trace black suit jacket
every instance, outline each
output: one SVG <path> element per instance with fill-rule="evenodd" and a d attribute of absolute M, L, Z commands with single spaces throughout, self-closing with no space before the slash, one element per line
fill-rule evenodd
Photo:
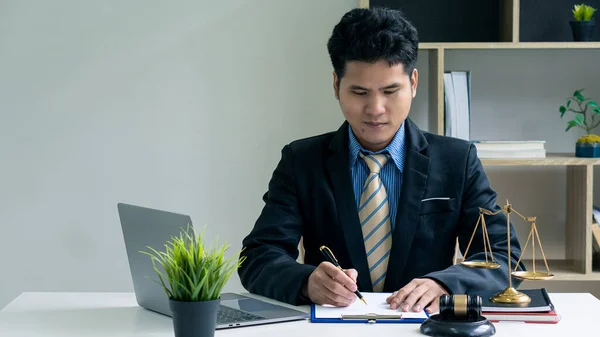
<path fill-rule="evenodd" d="M 344 269 L 355 268 L 358 272 L 357 284 L 360 291 L 372 291 L 362 233 L 350 175 L 348 141 L 348 125 L 346 121 L 338 131 L 296 141 L 283 148 L 282 155 L 263 198 L 265 205 L 251 232 L 243 241 L 243 254 L 247 259 L 238 271 L 242 284 L 248 291 L 292 304 L 302 304 L 307 301 L 301 295 L 302 288 L 311 273 L 324 259 L 319 250 L 320 245 L 327 245 L 333 252 Z M 459 264 L 453 265 L 455 243 L 458 236 L 461 252 L 465 251 L 478 219 L 480 207 L 494 211 L 500 209 L 496 202 L 496 195 L 477 156 L 475 146 L 467 141 L 423 132 L 408 118 L 406 122 L 406 159 L 395 227 L 392 234 L 392 246 L 384 288 L 384 292 L 396 291 L 415 278 L 431 278 L 437 280 L 451 293 L 465 293 L 483 289 L 504 289 L 508 284 L 507 223 L 503 213 L 485 218 L 494 257 L 502 267 L 494 270 L 472 269 Z M 485 259 L 480 225 L 468 252 L 467 260 L 481 260 Z M 516 233 L 510 224 L 511 255 L 513 269 L 521 251 Z M 305 256 L 304 264 L 297 263 L 299 239 L 303 237 Z"/>

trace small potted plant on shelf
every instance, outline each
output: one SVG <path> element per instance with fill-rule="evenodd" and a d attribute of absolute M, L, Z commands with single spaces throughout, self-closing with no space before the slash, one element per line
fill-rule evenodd
<path fill-rule="evenodd" d="M 158 251 L 148 246 L 149 252 L 140 252 L 150 257 L 159 279 L 160 284 L 168 297 L 173 319 L 174 332 L 176 337 L 213 337 L 215 332 L 217 316 L 220 306 L 220 297 L 221 291 L 233 272 L 240 267 L 245 258 L 234 256 L 226 260 L 224 256 L 229 246 L 225 245 L 214 248 L 207 247 L 202 234 L 194 231 L 190 232 L 190 225 L 186 230 L 181 232 L 179 237 L 173 237 L 165 245 L 165 251 Z"/>
<path fill-rule="evenodd" d="M 570 120 L 565 131 L 569 131 L 572 127 L 577 127 L 585 130 L 586 134 L 577 140 L 575 155 L 578 157 L 600 157 L 600 136 L 590 133 L 593 129 L 600 125 L 600 108 L 597 103 L 589 98 L 584 97 L 582 93 L 584 89 L 579 89 L 574 92 L 573 97 L 568 97 L 566 105 L 561 105 L 559 109 L 562 118 L 567 111 L 572 111 L 575 115 L 574 119 Z M 588 119 L 588 112 L 591 117 Z"/>
<path fill-rule="evenodd" d="M 584 4 L 574 5 L 574 8 L 572 10 L 574 20 L 570 21 L 570 25 L 574 41 L 592 41 L 596 24 L 593 18 L 596 9 L 590 6 Z"/>

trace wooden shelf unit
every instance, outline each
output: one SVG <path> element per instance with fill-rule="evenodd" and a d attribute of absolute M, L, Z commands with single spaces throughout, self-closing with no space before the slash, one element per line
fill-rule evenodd
<path fill-rule="evenodd" d="M 575 157 L 574 154 L 564 153 L 547 153 L 546 158 L 529 158 L 521 159 L 517 158 L 513 159 L 481 159 L 482 164 L 485 166 L 567 166 L 596 165 L 600 164 L 600 158 L 587 158 Z"/>
<path fill-rule="evenodd" d="M 419 43 L 419 50 L 446 49 L 453 50 L 466 49 L 478 50 L 485 49 L 563 49 L 600 49 L 600 42 L 449 42 L 445 43 Z"/>
<path fill-rule="evenodd" d="M 571 154 L 548 153 L 546 158 L 534 159 L 481 159 L 482 163 L 485 167 L 498 166 L 566 166 L 567 181 L 565 239 L 565 260 L 548 260 L 551 272 L 556 275 L 552 280 L 563 281 L 593 281 L 600 280 L 600 271 L 592 271 L 592 238 L 593 182 L 593 165 L 600 165 L 600 158 L 578 158 Z M 503 0 L 503 13 L 501 13 L 502 42 L 459 42 L 421 43 L 418 48 L 428 54 L 429 64 L 428 88 L 429 92 L 429 123 L 428 128 L 430 132 L 443 135 L 445 130 L 444 119 L 444 91 L 443 78 L 445 69 L 444 62 L 446 50 L 503 50 L 507 49 L 518 50 L 545 49 L 600 49 L 600 42 L 519 42 L 519 22 L 520 0 Z M 358 0 L 359 7 L 368 8 L 370 0 Z M 543 266 L 543 259 L 536 260 L 536 265 Z"/>

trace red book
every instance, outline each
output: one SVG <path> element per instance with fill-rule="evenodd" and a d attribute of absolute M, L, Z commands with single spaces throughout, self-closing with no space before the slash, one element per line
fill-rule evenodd
<path fill-rule="evenodd" d="M 552 311 L 548 312 L 482 312 L 482 316 L 486 317 L 489 321 L 493 322 L 506 321 L 515 321 L 527 323 L 538 323 L 555 324 L 560 321 L 561 317 L 556 311 Z"/>

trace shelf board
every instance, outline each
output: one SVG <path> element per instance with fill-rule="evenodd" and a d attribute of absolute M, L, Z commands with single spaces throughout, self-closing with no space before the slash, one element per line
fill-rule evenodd
<path fill-rule="evenodd" d="M 442 43 L 419 43 L 419 49 L 489 49 L 600 49 L 600 42 L 446 42 Z"/>
<path fill-rule="evenodd" d="M 523 158 L 481 159 L 482 164 L 485 166 L 559 166 L 582 165 L 595 165 L 600 164 L 600 158 L 586 158 L 576 157 L 571 153 L 547 153 L 546 158 Z"/>
<path fill-rule="evenodd" d="M 570 260 L 548 260 L 548 266 L 552 274 L 554 274 L 554 278 L 545 282 L 554 281 L 600 281 L 600 272 L 598 271 L 587 274 L 575 272 Z M 536 253 L 536 271 L 547 271 L 542 257 L 538 259 Z M 528 271 L 533 271 L 532 260 L 524 260 L 524 263 Z M 536 282 L 540 282 L 542 280 L 535 280 Z M 524 283 L 529 281 L 525 280 Z"/>

